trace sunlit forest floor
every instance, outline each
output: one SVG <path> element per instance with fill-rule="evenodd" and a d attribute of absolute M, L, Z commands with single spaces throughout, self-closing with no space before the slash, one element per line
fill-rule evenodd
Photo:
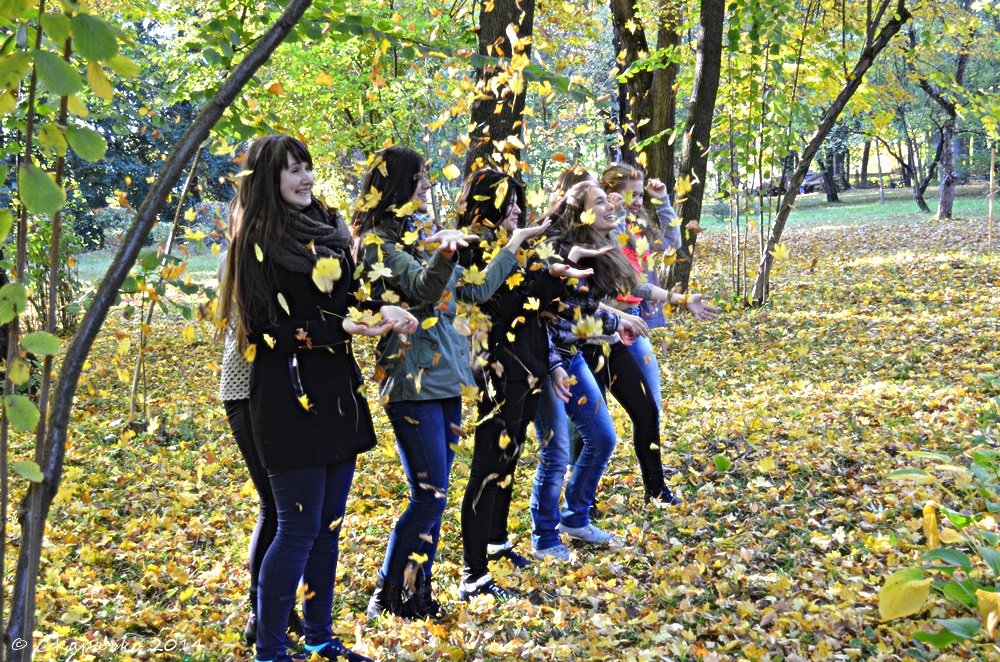
<path fill-rule="evenodd" d="M 361 458 L 342 534 L 334 629 L 354 648 L 379 659 L 726 659 L 775 660 L 930 657 L 910 636 L 924 623 L 919 619 L 879 623 L 878 591 L 885 577 L 920 554 L 922 490 L 885 479 L 888 472 L 916 463 L 902 452 L 915 449 L 950 451 L 967 446 L 997 391 L 982 376 L 996 372 L 1000 353 L 1000 257 L 986 254 L 986 226 L 982 220 L 789 229 L 785 237 L 791 256 L 778 264 L 771 304 L 761 311 L 725 304 L 730 287 L 729 252 L 723 232 L 702 233 L 695 263 L 700 289 L 719 295 L 727 310 L 718 323 L 699 323 L 682 316 L 656 334 L 664 377 L 663 459 L 684 505 L 660 509 L 644 504 L 628 421 L 614 404 L 621 440 L 599 493 L 605 526 L 627 541 L 615 552 L 577 546 L 571 565 L 541 564 L 520 571 L 498 563 L 493 576 L 524 596 L 507 604 L 457 601 L 461 557 L 458 504 L 468 471 L 472 439 L 464 440 L 454 471 L 435 580 L 450 616 L 438 623 L 387 618 L 368 625 L 363 612 L 406 488 L 388 422 L 377 406 L 381 445 Z M 139 322 L 115 310 L 96 344 L 78 394 L 63 485 L 50 517 L 38 594 L 37 660 L 187 659 L 208 660 L 251 659 L 240 637 L 247 614 L 246 548 L 256 512 L 255 496 L 216 396 L 219 347 L 208 328 L 178 319 L 154 318 L 146 381 L 152 432 L 127 433 L 128 393 Z M 511 531 L 522 553 L 531 545 L 527 499 L 536 456 L 530 443 L 516 482 Z M 990 657 L 997 649 L 981 644 L 951 651 L 963 657 Z M 359 342 L 361 358 L 370 360 L 371 344 Z M 727 471 L 717 471 L 716 456 L 733 463 Z"/>

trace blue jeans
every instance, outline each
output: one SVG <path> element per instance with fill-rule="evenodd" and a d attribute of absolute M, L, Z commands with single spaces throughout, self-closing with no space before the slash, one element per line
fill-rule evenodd
<path fill-rule="evenodd" d="M 544 389 L 539 405 L 539 415 L 536 419 L 536 433 L 542 445 L 549 440 L 540 451 L 540 459 L 532 495 L 532 515 L 541 515 L 541 521 L 536 517 L 534 523 L 533 542 L 536 548 L 544 549 L 559 541 L 551 513 L 558 507 L 559 488 L 568 458 L 569 443 L 566 416 L 574 423 L 583 440 L 583 447 L 566 484 L 564 505 L 557 518 L 564 526 L 577 528 L 589 525 L 589 509 L 594 502 L 599 481 L 607 467 L 617 441 L 616 432 L 601 390 L 582 354 L 578 353 L 563 363 L 567 373 L 577 381 L 572 385 L 570 401 L 563 405 L 555 396 L 550 386 Z M 562 460 L 562 469 L 555 464 Z"/>
<path fill-rule="evenodd" d="M 340 526 L 329 526 L 344 517 L 348 495 L 354 475 L 356 461 L 352 459 L 338 464 L 267 473 L 277 508 L 277 532 L 263 559 L 258 582 L 258 627 L 255 656 L 260 660 L 270 660 L 285 652 L 287 643 L 286 630 L 290 610 L 293 606 L 300 578 L 314 595 L 303 604 L 306 644 L 321 644 L 332 640 L 332 605 L 338 554 Z"/>
<path fill-rule="evenodd" d="M 548 549 L 560 543 L 557 527 L 559 523 L 559 507 L 566 470 L 569 463 L 569 440 L 568 423 L 563 402 L 557 398 L 552 388 L 550 377 L 545 377 L 542 383 L 535 420 L 535 429 L 539 447 L 538 454 L 539 458 L 530 499 L 530 511 L 533 521 L 532 546 L 536 549 Z"/>
<path fill-rule="evenodd" d="M 446 507 L 450 473 L 458 440 L 455 430 L 461 423 L 461 401 L 458 397 L 436 400 L 391 402 L 385 408 L 395 433 L 398 453 L 411 491 L 410 501 L 391 533 L 381 573 L 386 579 L 402 583 L 405 570 L 411 559 L 421 564 L 424 576 L 430 581 L 432 574 L 432 567 L 438 545 L 442 515 Z"/>
<path fill-rule="evenodd" d="M 662 410 L 661 379 L 660 370 L 655 352 L 649 337 L 638 337 L 628 349 L 635 359 L 640 368 L 647 384 L 651 390 L 657 407 L 658 417 L 662 418 Z"/>

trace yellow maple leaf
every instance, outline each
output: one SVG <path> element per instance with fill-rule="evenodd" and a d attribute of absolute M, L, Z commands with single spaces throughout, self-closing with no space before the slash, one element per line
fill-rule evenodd
<path fill-rule="evenodd" d="M 314 283 L 321 292 L 327 293 L 331 292 L 335 283 L 342 277 L 342 269 L 340 259 L 333 257 L 325 257 L 318 259 L 312 271 L 312 279 Z"/>
<path fill-rule="evenodd" d="M 425 330 L 429 329 L 436 325 L 439 318 L 435 316 L 429 317 L 424 319 L 421 323 L 421 328 Z"/>
<path fill-rule="evenodd" d="M 675 186 L 675 195 L 677 199 L 680 199 L 686 197 L 693 187 L 692 178 L 688 175 L 683 175 L 677 179 Z"/>
<path fill-rule="evenodd" d="M 532 311 L 536 311 L 539 310 L 540 302 L 537 298 L 533 297 L 528 297 L 524 304 L 524 309 Z"/>
<path fill-rule="evenodd" d="M 385 266 L 383 262 L 378 262 L 372 266 L 372 269 L 367 273 L 367 278 L 372 281 L 382 278 L 387 278 L 392 276 L 392 270 Z"/>
<path fill-rule="evenodd" d="M 460 170 L 454 163 L 450 163 L 442 169 L 442 173 L 446 179 L 450 181 L 456 179 L 462 174 Z"/>
<path fill-rule="evenodd" d="M 254 361 L 256 354 L 256 344 L 249 344 L 246 348 L 244 352 L 244 357 L 247 362 L 251 363 Z"/>
<path fill-rule="evenodd" d="M 270 335 L 266 333 L 262 334 L 264 340 L 270 349 L 274 348 L 276 344 L 276 339 Z"/>
<path fill-rule="evenodd" d="M 463 270 L 461 281 L 463 285 L 483 285 L 486 280 L 486 270 L 480 270 L 477 265 L 473 265 Z"/>
<path fill-rule="evenodd" d="M 297 400 L 302 407 L 307 411 L 311 410 L 313 406 L 309 399 L 307 394 L 303 393 L 302 395 L 298 396 Z"/>
<path fill-rule="evenodd" d="M 494 201 L 494 205 L 496 209 L 500 210 L 506 198 L 509 189 L 508 180 L 505 178 L 498 183 L 495 190 Z"/>
<path fill-rule="evenodd" d="M 509 289 L 514 289 L 523 282 L 524 278 L 523 274 L 519 271 L 515 271 L 505 280 L 506 284 Z"/>
<path fill-rule="evenodd" d="M 786 244 L 777 244 L 772 251 L 770 251 L 771 256 L 776 260 L 783 260 L 787 259 L 790 255 L 790 251 Z"/>
<path fill-rule="evenodd" d="M 356 323 L 369 327 L 374 326 L 380 322 L 382 318 L 382 316 L 380 312 L 363 311 L 355 307 L 350 307 L 348 310 L 348 319 Z"/>
<path fill-rule="evenodd" d="M 329 74 L 325 72 L 322 72 L 317 75 L 316 80 L 316 84 L 320 85 L 329 86 L 334 84 L 334 78 Z"/>
<path fill-rule="evenodd" d="M 596 221 L 596 217 L 592 209 L 587 209 L 582 212 L 580 218 L 580 225 L 592 225 Z"/>

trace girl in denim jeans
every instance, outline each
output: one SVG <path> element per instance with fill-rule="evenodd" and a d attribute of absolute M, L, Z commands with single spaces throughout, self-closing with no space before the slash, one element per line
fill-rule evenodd
<path fill-rule="evenodd" d="M 396 437 L 397 450 L 410 488 L 410 501 L 393 529 L 367 612 L 371 619 L 384 612 L 413 617 L 440 617 L 441 610 L 431 591 L 433 567 L 462 415 L 461 394 L 464 386 L 474 386 L 467 339 L 454 328 L 457 300 L 478 303 L 489 299 L 517 266 L 516 250 L 539 230 L 516 230 L 484 272 L 469 272 L 457 264 L 456 253 L 479 238 L 458 230 L 439 230 L 426 237 L 413 217 L 430 185 L 421 155 L 407 148 L 393 147 L 376 154 L 363 184 L 353 221 L 360 246 L 360 260 L 374 298 L 402 301 L 422 324 L 409 338 L 387 337 L 377 346 L 380 392 Z"/>

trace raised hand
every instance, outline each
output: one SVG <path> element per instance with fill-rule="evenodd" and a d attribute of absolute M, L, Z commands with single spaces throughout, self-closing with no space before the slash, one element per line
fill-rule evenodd
<path fill-rule="evenodd" d="M 512 231 L 506 247 L 515 252 L 526 242 L 545 233 L 551 225 L 551 220 L 548 220 L 538 225 L 521 228 L 517 228 Z"/>
<path fill-rule="evenodd" d="M 715 320 L 720 314 L 718 308 L 709 304 L 705 304 L 700 293 L 686 296 L 685 308 L 689 312 L 696 318 L 700 320 Z"/>
<path fill-rule="evenodd" d="M 437 251 L 447 258 L 451 258 L 458 249 L 468 247 L 469 243 L 480 241 L 480 236 L 473 234 L 467 234 L 459 230 L 447 229 L 443 229 L 426 238 L 425 243 L 430 244 L 438 244 Z"/>
<path fill-rule="evenodd" d="M 668 192 L 666 185 L 661 180 L 654 178 L 647 180 L 646 187 L 646 192 L 651 198 L 655 198 L 661 200 L 666 199 Z"/>
<path fill-rule="evenodd" d="M 581 259 L 592 258 L 607 254 L 616 249 L 616 245 L 609 245 L 599 248 L 588 247 L 588 246 L 575 245 L 571 249 L 567 257 L 570 262 L 578 263 Z"/>
<path fill-rule="evenodd" d="M 549 274 L 557 278 L 563 278 L 567 279 L 572 278 L 579 279 L 592 276 L 594 272 L 592 268 L 584 269 L 575 268 L 563 263 L 553 263 L 549 265 Z"/>

